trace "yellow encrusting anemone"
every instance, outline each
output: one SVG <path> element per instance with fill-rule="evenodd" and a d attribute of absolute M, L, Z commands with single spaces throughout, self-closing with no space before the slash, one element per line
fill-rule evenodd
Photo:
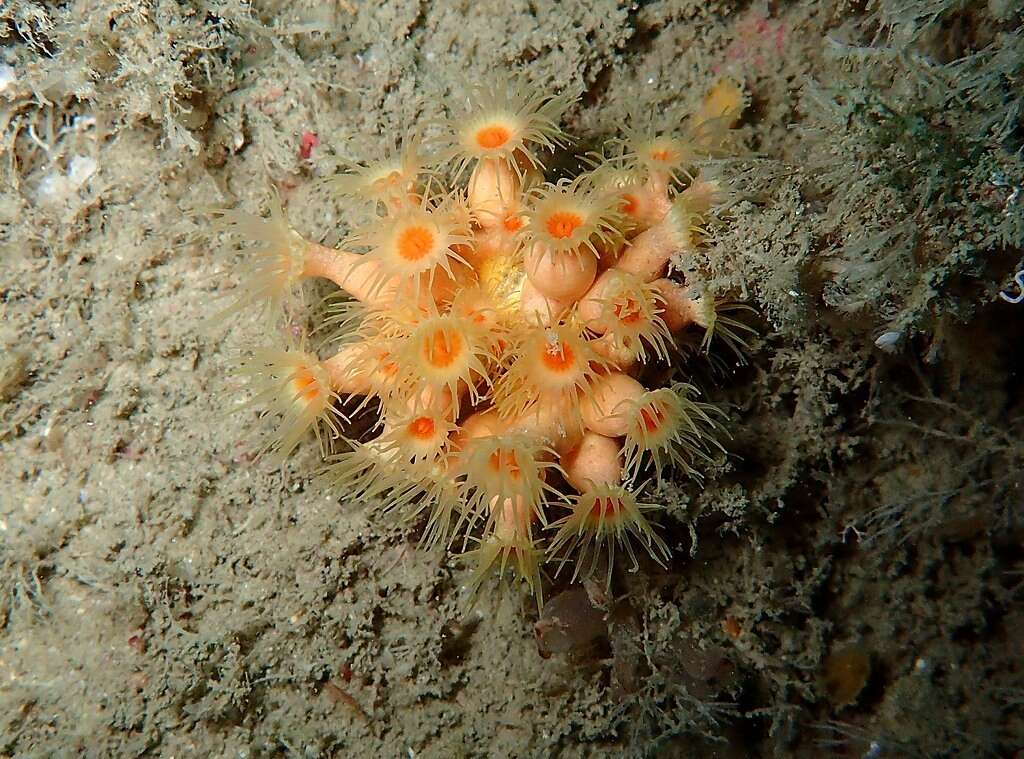
<path fill-rule="evenodd" d="M 511 570 L 541 602 L 545 563 L 572 568 L 572 579 L 603 573 L 610 586 L 617 552 L 636 570 L 644 554 L 663 566 L 671 554 L 650 518 L 664 507 L 639 495 L 643 481 L 663 481 L 670 469 L 699 482 L 702 469 L 724 455 L 725 415 L 718 406 L 697 400 L 698 390 L 673 363 L 678 336 L 696 329 L 705 354 L 719 344 L 740 353 L 753 330 L 737 317 L 745 307 L 713 297 L 699 282 L 682 281 L 668 269 L 677 255 L 703 245 L 705 221 L 728 192 L 699 163 L 726 150 L 744 98 L 737 82 L 719 81 L 679 132 L 651 130 L 631 120 L 624 135 L 585 159 L 589 170 L 577 177 L 546 181 L 542 173 L 549 156 L 570 142 L 559 121 L 576 98 L 536 89 L 520 74 L 470 86 L 465 108 L 448 121 L 450 136 L 437 159 L 414 136 L 376 162 L 346 164 L 344 172 L 319 184 L 343 199 L 360 199 L 364 216 L 338 250 L 306 240 L 293 230 L 277 203 L 266 220 L 234 209 L 218 212 L 219 228 L 258 243 L 245 252 L 240 291 L 232 310 L 255 304 L 276 310 L 297 296 L 305 279 L 325 279 L 339 288 L 312 334 L 327 335 L 334 354 L 322 359 L 304 347 L 258 351 L 242 366 L 258 391 L 253 401 L 278 419 L 278 433 L 265 448 L 285 457 L 314 429 L 324 450 L 323 486 L 347 501 L 373 502 L 383 515 L 421 526 L 421 545 L 459 551 L 475 566 L 468 584 L 475 592 L 489 576 Z"/>

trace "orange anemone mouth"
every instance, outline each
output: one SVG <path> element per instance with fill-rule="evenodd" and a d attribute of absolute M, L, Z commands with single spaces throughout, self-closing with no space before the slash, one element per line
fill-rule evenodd
<path fill-rule="evenodd" d="M 424 338 L 424 356 L 428 364 L 437 368 L 446 368 L 452 365 L 462 350 L 462 338 L 456 333 L 444 330 L 437 330 Z"/>
<path fill-rule="evenodd" d="M 435 245 L 434 234 L 428 229 L 422 226 L 411 226 L 401 231 L 398 236 L 397 243 L 397 251 L 402 258 L 411 262 L 419 261 L 427 255 Z"/>
<path fill-rule="evenodd" d="M 499 124 L 491 124 L 480 129 L 476 132 L 475 137 L 478 146 L 484 149 L 491 150 L 499 148 L 507 144 L 511 137 L 511 131 L 506 126 Z"/>
<path fill-rule="evenodd" d="M 647 432 L 652 433 L 659 429 L 664 420 L 664 415 L 662 411 L 655 406 L 640 409 L 640 414 L 642 422 Z"/>
<path fill-rule="evenodd" d="M 429 417 L 420 417 L 413 420 L 408 427 L 408 431 L 411 436 L 419 440 L 430 440 L 435 435 L 436 427 L 434 420 Z"/>
<path fill-rule="evenodd" d="M 505 218 L 503 222 L 503 226 L 505 230 L 511 233 L 516 232 L 522 228 L 524 222 L 520 216 L 510 215 Z"/>
<path fill-rule="evenodd" d="M 624 303 L 616 303 L 613 309 L 615 315 L 621 323 L 628 326 L 632 326 L 641 321 L 642 317 L 639 307 L 636 301 L 631 298 L 627 298 Z"/>
<path fill-rule="evenodd" d="M 662 163 L 674 163 L 680 160 L 681 154 L 679 150 L 674 146 L 670 144 L 665 144 L 651 148 L 649 152 L 650 159 Z"/>
<path fill-rule="evenodd" d="M 623 508 L 623 504 L 621 498 L 610 496 L 599 496 L 594 498 L 594 501 L 590 509 L 590 513 L 593 518 L 598 519 L 604 517 L 605 519 L 616 516 Z"/>
<path fill-rule="evenodd" d="M 555 372 L 564 372 L 573 368 L 575 364 L 575 355 L 572 349 L 568 345 L 562 344 L 560 345 L 547 345 L 544 349 L 542 355 L 542 362 L 549 369 Z"/>
<path fill-rule="evenodd" d="M 314 401 L 319 397 L 320 393 L 319 383 L 309 370 L 304 369 L 297 372 L 292 381 L 292 386 L 296 399 L 300 399 L 307 403 Z"/>
<path fill-rule="evenodd" d="M 570 211 L 559 211 L 550 215 L 545 223 L 545 227 L 549 235 L 554 238 L 562 240 L 570 238 L 579 227 L 583 225 L 583 218 L 577 213 Z"/>
<path fill-rule="evenodd" d="M 494 472 L 499 473 L 504 473 L 513 479 L 519 479 L 521 473 L 515 452 L 498 450 L 491 454 L 489 461 L 489 465 Z"/>

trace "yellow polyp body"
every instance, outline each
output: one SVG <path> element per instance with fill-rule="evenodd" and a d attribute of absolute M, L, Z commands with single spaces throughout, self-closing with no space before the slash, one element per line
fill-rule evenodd
<path fill-rule="evenodd" d="M 508 162 L 497 158 L 488 158 L 480 161 L 470 178 L 467 189 L 467 198 L 470 205 L 475 209 L 478 224 L 485 229 L 503 224 L 506 218 L 516 212 L 521 190 L 521 181 Z"/>
<path fill-rule="evenodd" d="M 548 297 L 537 290 L 527 277 L 523 283 L 520 293 L 519 306 L 520 315 L 526 324 L 536 326 L 551 327 L 560 323 L 565 315 L 569 312 L 573 305 L 572 301 L 564 301 Z"/>
<path fill-rule="evenodd" d="M 598 485 L 615 485 L 621 482 L 622 477 L 623 461 L 621 446 L 614 437 L 610 437 L 588 430 L 582 437 L 580 443 L 567 455 L 564 465 L 567 480 L 580 492 L 585 492 Z"/>
<path fill-rule="evenodd" d="M 587 293 L 596 278 L 598 267 L 598 259 L 592 255 L 573 251 L 553 251 L 538 243 L 533 246 L 525 258 L 525 271 L 532 284 L 544 295 L 555 300 L 574 302 Z"/>
<path fill-rule="evenodd" d="M 744 101 L 744 96 L 742 88 L 737 82 L 731 79 L 723 79 L 716 84 L 705 97 L 699 110 L 694 116 L 695 121 L 702 122 L 714 119 L 723 119 L 725 126 L 729 127 L 734 126 L 743 109 Z"/>
<path fill-rule="evenodd" d="M 596 380 L 589 402 L 583 405 L 581 412 L 586 428 L 597 433 L 615 438 L 626 436 L 630 431 L 633 421 L 627 410 L 646 393 L 645 387 L 634 378 L 621 372 L 608 372 Z"/>
<path fill-rule="evenodd" d="M 489 576 L 510 570 L 541 602 L 543 563 L 572 568 L 574 580 L 605 566 L 609 583 L 616 551 L 637 563 L 636 545 L 660 564 L 669 556 L 648 515 L 660 508 L 639 499 L 640 481 L 664 477 L 671 468 L 697 481 L 702 467 L 720 455 L 724 416 L 686 383 L 671 384 L 674 339 L 680 329 L 703 328 L 706 346 L 744 347 L 745 325 L 733 315 L 738 309 L 671 274 L 674 255 L 699 248 L 701 215 L 717 212 L 724 194 L 716 180 L 700 179 L 698 158 L 719 151 L 744 99 L 737 84 L 720 83 L 680 133 L 628 127 L 623 138 L 611 141 L 581 176 L 545 182 L 541 172 L 550 153 L 569 144 L 558 122 L 572 98 L 533 88 L 522 77 L 499 77 L 496 82 L 471 87 L 464 111 L 450 120 L 449 166 L 426 170 L 415 138 L 374 164 L 350 164 L 345 174 L 323 183 L 337 194 L 366 201 L 362 220 L 341 251 L 306 241 L 296 234 L 277 205 L 266 220 L 233 211 L 223 213 L 221 226 L 254 239 L 244 304 L 264 299 L 279 308 L 303 278 L 332 281 L 346 297 L 334 297 L 318 330 L 340 343 L 324 361 L 306 350 L 266 351 L 246 367 L 264 389 L 256 399 L 281 421 L 275 450 L 288 454 L 310 430 L 318 430 L 327 461 L 321 480 L 331 493 L 379 505 L 381 518 L 399 518 L 421 526 L 423 546 L 462 551 L 475 570 L 467 583 L 475 592 Z M 353 426 L 338 412 L 342 402 Z"/>

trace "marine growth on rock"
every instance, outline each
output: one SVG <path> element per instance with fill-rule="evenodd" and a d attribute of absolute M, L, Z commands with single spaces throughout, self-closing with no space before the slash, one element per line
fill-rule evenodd
<path fill-rule="evenodd" d="M 290 227 L 279 206 L 265 219 L 232 209 L 217 213 L 222 227 L 258 244 L 247 250 L 241 295 L 229 310 L 260 304 L 278 312 L 308 279 L 325 278 L 341 288 L 321 326 L 334 332 L 334 355 L 317 356 L 297 345 L 255 351 L 243 368 L 259 388 L 254 401 L 279 423 L 270 450 L 287 457 L 313 429 L 325 457 L 323 480 L 344 503 L 361 500 L 382 504 L 380 514 L 425 524 L 422 543 L 463 553 L 476 569 L 469 584 L 475 590 L 490 573 L 514 573 L 541 600 L 541 565 L 579 577 L 601 572 L 609 582 L 614 555 L 623 551 L 636 568 L 638 549 L 664 564 L 670 551 L 652 521 L 661 507 L 642 496 L 644 486 L 671 468 L 695 478 L 727 433 L 724 414 L 688 382 L 675 340 L 683 330 L 703 330 L 705 347 L 715 333 L 738 340 L 737 327 L 709 294 L 698 295 L 668 272 L 672 256 L 702 244 L 702 221 L 723 198 L 723 187 L 699 174 L 700 160 L 723 153 L 742 107 L 742 90 L 728 79 L 715 84 L 697 111 L 670 132 L 647 131 L 632 124 L 599 153 L 581 157 L 584 174 L 546 182 L 545 162 L 570 142 L 559 121 L 574 97 L 539 91 L 520 77 L 510 76 L 473 88 L 446 125 L 450 139 L 429 151 L 410 137 L 399 151 L 326 180 L 321 188 L 345 198 L 365 220 L 336 250 L 304 239 Z M 351 433 L 350 417 L 373 413 L 373 430 Z M 644 384 L 644 368 L 661 363 L 662 387 Z"/>

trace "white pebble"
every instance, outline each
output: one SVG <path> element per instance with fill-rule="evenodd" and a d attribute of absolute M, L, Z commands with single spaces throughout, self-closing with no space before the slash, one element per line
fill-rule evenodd
<path fill-rule="evenodd" d="M 98 163 L 94 158 L 83 155 L 76 155 L 69 160 L 66 173 L 58 170 L 53 170 L 43 177 L 37 188 L 37 198 L 40 203 L 60 203 L 83 187 L 98 170 Z"/>
<path fill-rule="evenodd" d="M 98 168 L 97 161 L 92 157 L 81 155 L 76 155 L 69 161 L 68 178 L 69 182 L 76 190 L 83 186 L 96 172 Z"/>
<path fill-rule="evenodd" d="M 0 64 L 0 95 L 4 92 L 16 82 L 17 78 L 15 70 L 12 66 L 5 64 Z"/>
<path fill-rule="evenodd" d="M 875 346 L 882 350 L 890 353 L 894 352 L 899 341 L 901 339 L 902 333 L 898 331 L 887 331 L 880 335 L 874 342 Z"/>
<path fill-rule="evenodd" d="M 66 192 L 67 179 L 61 174 L 55 171 L 43 177 L 38 186 L 37 191 L 37 197 L 40 203 L 51 203 L 64 196 Z"/>

